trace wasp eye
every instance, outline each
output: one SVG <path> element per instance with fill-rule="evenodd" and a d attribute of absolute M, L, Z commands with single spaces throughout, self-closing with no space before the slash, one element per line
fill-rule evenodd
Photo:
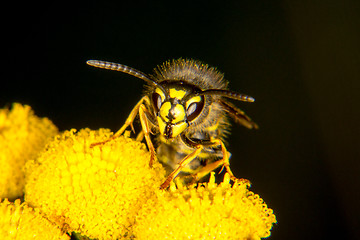
<path fill-rule="evenodd" d="M 186 112 L 188 122 L 189 121 L 191 121 L 195 119 L 201 112 L 203 108 L 204 104 L 204 102 L 202 101 L 198 102 L 194 102 L 189 105 Z"/>
<path fill-rule="evenodd" d="M 152 98 L 153 104 L 155 108 L 156 112 L 159 112 L 162 102 L 161 96 L 157 93 L 155 91 L 152 95 Z"/>

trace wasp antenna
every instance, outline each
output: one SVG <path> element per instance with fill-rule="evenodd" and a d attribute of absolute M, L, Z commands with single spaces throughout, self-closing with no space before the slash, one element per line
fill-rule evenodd
<path fill-rule="evenodd" d="M 202 91 L 197 94 L 200 95 L 213 95 L 222 96 L 233 99 L 246 102 L 254 102 L 255 100 L 253 97 L 235 92 L 227 90 L 215 89 L 207 89 L 209 90 Z"/>
<path fill-rule="evenodd" d="M 130 67 L 122 64 L 104 61 L 98 60 L 88 60 L 86 63 L 91 66 L 99 68 L 107 69 L 121 72 L 126 73 L 130 75 L 134 76 L 143 80 L 149 83 L 155 85 L 159 85 L 147 75 L 144 73 L 140 71 Z"/>

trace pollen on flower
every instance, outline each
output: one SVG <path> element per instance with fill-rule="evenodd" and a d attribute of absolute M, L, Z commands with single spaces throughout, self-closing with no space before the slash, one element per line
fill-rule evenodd
<path fill-rule="evenodd" d="M 134 234 L 137 239 L 258 239 L 270 236 L 270 231 L 274 223 L 276 223 L 276 217 L 259 196 L 248 190 L 250 183 L 246 180 L 240 180 L 231 185 L 229 182 L 229 176 L 225 175 L 224 181 L 218 185 L 216 184 L 213 175 L 208 183 L 204 183 L 198 186 L 194 185 L 187 187 L 181 185 L 176 188 L 172 185 L 169 191 L 157 192 L 157 196 L 149 200 L 139 213 L 136 220 L 136 224 L 134 228 Z"/>
<path fill-rule="evenodd" d="M 71 238 L 63 232 L 61 230 L 59 227 L 50 222 L 40 214 L 38 210 L 30 207 L 25 203 L 21 204 L 18 198 L 13 204 L 6 199 L 1 202 L 0 198 L 0 239 L 39 239 L 68 240 Z"/>
<path fill-rule="evenodd" d="M 110 131 L 103 129 L 92 131 L 88 129 L 83 129 L 77 132 L 73 130 L 67 131 L 56 137 L 54 141 L 49 143 L 47 147 L 36 160 L 27 162 L 26 169 L 25 199 L 31 206 L 39 208 L 49 219 L 68 231 L 74 231 L 90 238 L 105 239 L 116 239 L 132 234 L 128 231 L 134 223 L 137 212 L 154 193 L 159 187 L 164 177 L 164 171 L 160 164 L 149 167 L 150 156 L 144 144 L 129 138 L 121 136 L 103 145 L 90 148 L 90 144 L 110 138 Z"/>
<path fill-rule="evenodd" d="M 36 117 L 30 107 L 26 105 L 22 105 L 18 103 L 14 103 L 11 110 L 7 109 L 0 109 L 0 193 L 0 198 L 5 198 L 14 199 L 23 195 L 24 181 L 24 174 L 22 169 L 26 161 L 33 158 L 42 150 L 49 139 L 56 134 L 58 130 L 49 119 Z"/>

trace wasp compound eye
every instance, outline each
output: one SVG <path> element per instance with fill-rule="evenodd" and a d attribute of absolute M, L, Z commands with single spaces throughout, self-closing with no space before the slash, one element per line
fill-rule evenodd
<path fill-rule="evenodd" d="M 152 95 L 152 101 L 156 112 L 160 112 L 159 111 L 161 107 L 162 101 L 161 97 L 158 93 L 154 92 Z"/>
<path fill-rule="evenodd" d="M 204 97 L 202 96 L 197 96 L 190 99 L 186 102 L 186 112 L 187 120 L 190 121 L 194 120 L 195 118 L 199 116 L 202 111 L 204 107 Z"/>
<path fill-rule="evenodd" d="M 191 103 L 187 109 L 186 115 L 187 113 L 187 120 L 190 121 L 194 120 L 202 111 L 204 104 L 204 102 L 203 101 L 199 102 L 195 102 Z"/>

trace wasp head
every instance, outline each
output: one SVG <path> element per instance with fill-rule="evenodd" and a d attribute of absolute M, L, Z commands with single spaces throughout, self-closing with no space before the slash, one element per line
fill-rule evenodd
<path fill-rule="evenodd" d="M 161 83 L 161 87 L 157 87 L 151 96 L 159 128 L 160 133 L 167 139 L 175 138 L 180 134 L 199 116 L 203 109 L 204 105 L 204 97 L 195 95 L 194 93 L 199 91 L 199 89 L 192 85 L 179 81 L 165 81 Z"/>

